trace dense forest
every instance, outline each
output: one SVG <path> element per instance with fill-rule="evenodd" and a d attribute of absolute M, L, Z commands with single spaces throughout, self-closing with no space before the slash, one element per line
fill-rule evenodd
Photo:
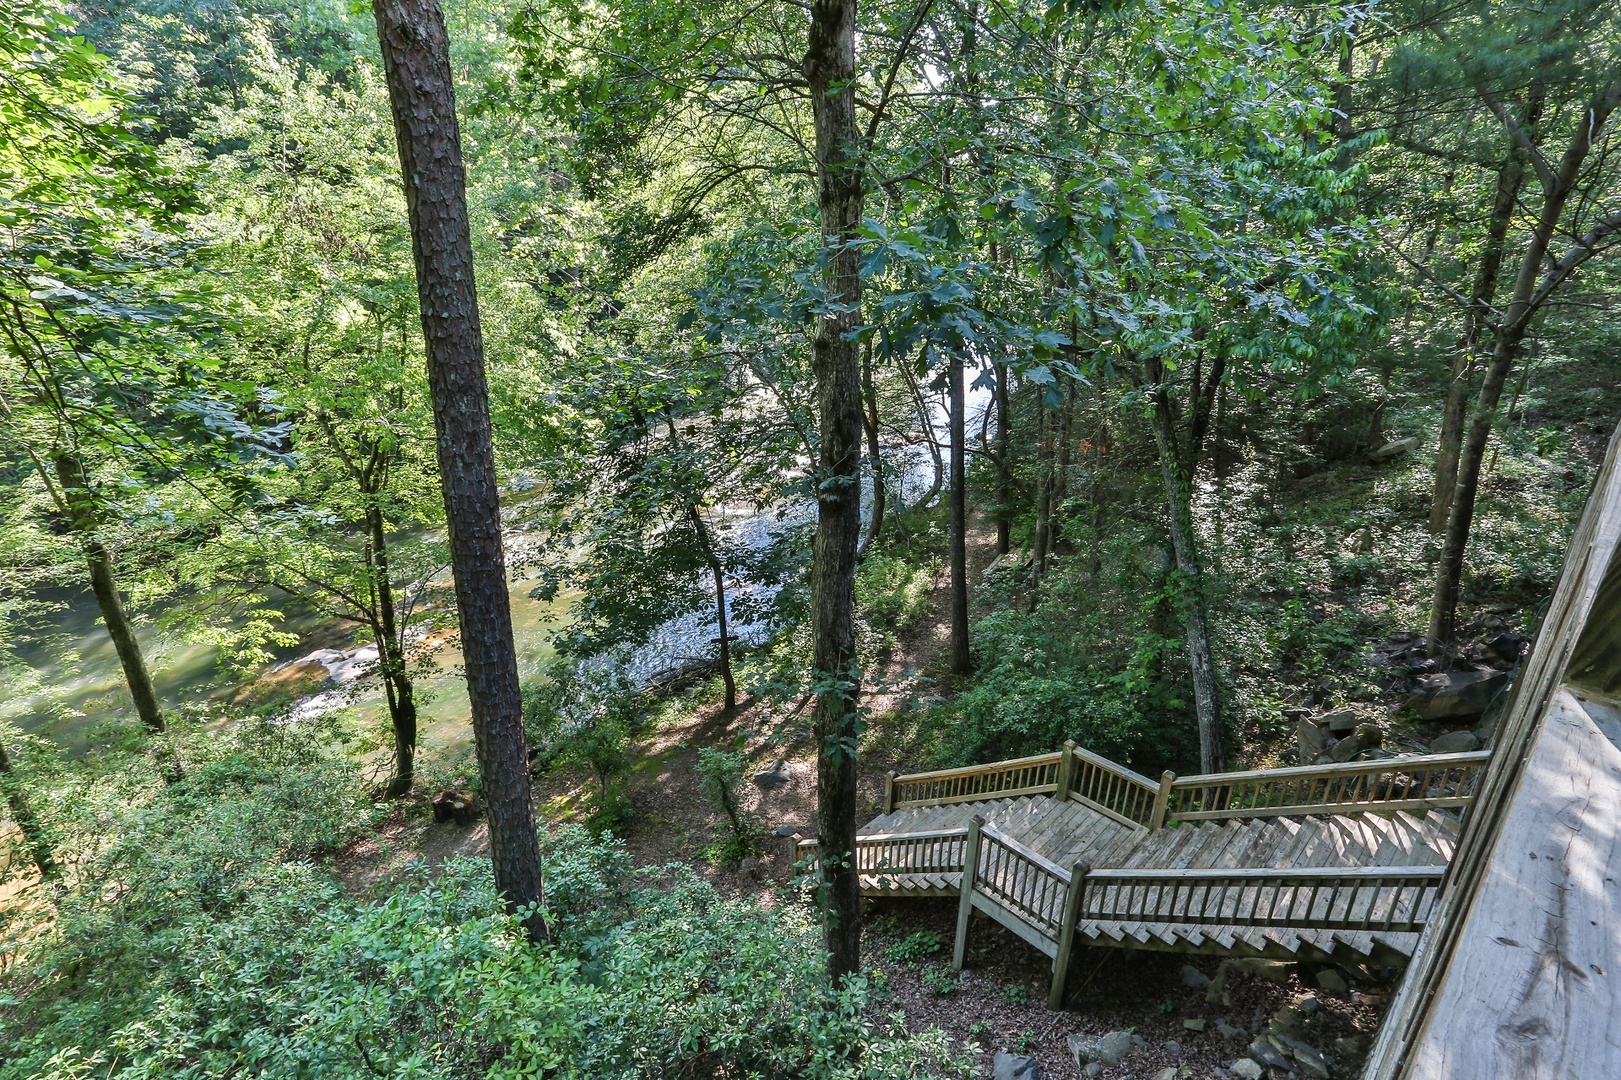
<path fill-rule="evenodd" d="M 888 807 L 884 775 L 1018 758 L 1076 743 L 1151 777 L 1473 748 L 1485 740 L 1553 584 L 1621 404 L 1621 7 L 1611 1 L 1371 0 L 1319 5 L 1237 0 L 690 0 L 148 0 L 0 0 L 0 1077 L 898 1077 L 990 1075 L 994 1053 L 1035 1053 L 1051 1077 L 1128 1075 L 1080 1053 L 1071 1032 L 1134 1031 L 1176 1076 L 1230 1075 L 1195 965 L 1109 954 L 1055 1015 L 1039 1008 L 1046 970 L 1005 934 L 961 977 L 940 954 L 956 910 L 862 904 L 853 854 L 857 828 Z M 1332 1075 L 1354 1076 L 1383 997 L 1370 983 L 1322 1009 Z"/>

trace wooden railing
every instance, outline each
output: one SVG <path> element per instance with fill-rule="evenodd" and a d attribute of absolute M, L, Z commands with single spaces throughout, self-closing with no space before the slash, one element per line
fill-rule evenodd
<path fill-rule="evenodd" d="M 1156 808 L 1163 810 L 1162 785 L 1070 742 L 1064 750 L 1072 765 L 1061 783 L 1069 798 L 1079 801 L 1125 824 L 1153 828 L 1164 821 L 1156 822 Z"/>
<path fill-rule="evenodd" d="M 1434 907 L 1447 867 L 1359 867 L 1351 868 L 1187 870 L 1098 870 L 1086 875 L 1076 914 L 1082 920 L 1392 932 L 1419 932 Z"/>
<path fill-rule="evenodd" d="M 1170 783 L 1169 818 L 1173 820 L 1199 820 L 1309 814 L 1337 814 L 1378 811 L 1454 808 L 1466 806 L 1491 755 L 1487 751 L 1339 764 L 1212 774 L 1176 778 Z"/>
<path fill-rule="evenodd" d="M 1062 753 L 1047 754 L 984 765 L 898 776 L 891 774 L 886 781 L 886 811 L 903 806 L 921 806 L 1049 793 L 1056 789 Z"/>
<path fill-rule="evenodd" d="M 1056 946 L 1060 934 L 1064 899 L 1070 884 L 1071 874 L 1015 840 L 989 827 L 982 827 L 972 887 Z"/>

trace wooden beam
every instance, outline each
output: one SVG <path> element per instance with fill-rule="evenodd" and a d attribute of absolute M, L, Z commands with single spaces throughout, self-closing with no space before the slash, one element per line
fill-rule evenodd
<path fill-rule="evenodd" d="M 969 927 L 973 904 L 974 885 L 977 875 L 981 833 L 985 820 L 977 814 L 970 819 L 965 846 L 965 858 L 960 887 L 960 898 L 952 967 L 959 972 L 964 966 Z"/>
<path fill-rule="evenodd" d="M 1048 1009 L 1056 1011 L 1061 1008 L 1067 980 L 1067 976 L 1079 914 L 1081 909 L 1088 868 L 1086 862 L 1077 860 L 1072 866 L 1060 927 L 1060 934 L 1054 959 L 1052 980 L 1048 1000 Z"/>
<path fill-rule="evenodd" d="M 1151 830 L 1158 830 L 1164 826 L 1167 815 L 1170 795 L 1177 777 L 1173 771 L 1166 770 L 1162 774 L 1149 822 L 1147 827 Z"/>

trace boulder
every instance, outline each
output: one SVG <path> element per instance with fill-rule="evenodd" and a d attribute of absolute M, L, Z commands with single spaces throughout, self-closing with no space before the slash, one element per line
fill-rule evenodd
<path fill-rule="evenodd" d="M 1347 707 L 1334 710 L 1319 717 L 1316 722 L 1337 737 L 1343 736 L 1353 731 L 1363 720 L 1362 714 L 1356 709 Z"/>
<path fill-rule="evenodd" d="M 1352 733 L 1335 744 L 1328 754 L 1331 761 L 1339 763 L 1347 762 L 1364 751 L 1381 747 L 1383 737 L 1380 728 L 1373 724 L 1361 724 Z"/>
<path fill-rule="evenodd" d="M 1206 1031 L 1207 1021 L 1202 1018 L 1188 1018 L 1183 1021 L 1183 1025 L 1184 1030 L 1200 1033 Z"/>
<path fill-rule="evenodd" d="M 1334 994 L 1343 995 L 1349 993 L 1349 984 L 1343 975 L 1337 970 L 1333 968 L 1323 968 L 1317 972 L 1316 979 L 1317 986 L 1324 991 Z"/>
<path fill-rule="evenodd" d="M 1190 989 L 1200 990 L 1208 988 L 1211 983 L 1211 979 L 1191 964 L 1183 964 L 1180 971 L 1181 984 Z"/>
<path fill-rule="evenodd" d="M 1265 1070 L 1263 1066 L 1251 1058 L 1240 1058 L 1230 1063 L 1228 1069 L 1232 1074 L 1245 1080 L 1262 1080 L 1265 1074 Z"/>
<path fill-rule="evenodd" d="M 1317 1080 L 1329 1080 L 1330 1072 L 1323 1055 L 1316 1048 L 1298 1040 L 1294 1040 L 1290 1042 L 1291 1056 L 1302 1071 Z"/>
<path fill-rule="evenodd" d="M 1287 981 L 1291 965 L 1286 962 L 1251 958 L 1230 958 L 1222 961 L 1218 967 L 1217 974 L 1207 991 L 1206 999 L 1210 1004 L 1225 1003 L 1228 983 L 1237 975 L 1251 975 L 1271 982 L 1280 983 Z"/>
<path fill-rule="evenodd" d="M 1516 634 L 1506 632 L 1495 635 L 1484 642 L 1486 648 L 1503 660 L 1511 663 L 1519 659 L 1528 640 Z"/>
<path fill-rule="evenodd" d="M 791 824 L 780 824 L 772 830 L 772 836 L 779 838 L 791 838 L 800 835 L 800 831 L 799 827 Z"/>
<path fill-rule="evenodd" d="M 1455 731 L 1441 735 L 1432 741 L 1430 748 L 1433 753 L 1440 754 L 1462 753 L 1474 750 L 1478 745 L 1478 740 L 1474 733 L 1467 731 Z"/>
<path fill-rule="evenodd" d="M 754 775 L 752 779 L 755 784 L 764 790 L 777 790 L 787 785 L 791 781 L 786 760 L 781 758 L 775 760 L 769 768 Z"/>
<path fill-rule="evenodd" d="M 1417 691 L 1407 703 L 1424 719 L 1474 718 L 1482 715 L 1498 694 L 1508 683 L 1509 677 L 1504 671 L 1474 671 L 1444 672 L 1424 676 L 1418 680 Z"/>
<path fill-rule="evenodd" d="M 1131 1032 L 1117 1031 L 1098 1037 L 1078 1033 L 1068 1036 L 1067 1045 L 1078 1066 L 1085 1066 L 1092 1063 L 1099 1063 L 1107 1067 L 1114 1067 L 1134 1048 Z"/>
<path fill-rule="evenodd" d="M 1216 1027 L 1217 1033 L 1227 1040 L 1242 1040 L 1248 1038 L 1248 1033 L 1245 1029 L 1233 1026 L 1222 1020 L 1218 1020 Z"/>
<path fill-rule="evenodd" d="M 1098 1062 L 1091 1062 L 1082 1069 L 1082 1075 L 1090 1080 L 1097 1077 L 1101 1076 L 1105 1070 L 1105 1066 Z"/>
<path fill-rule="evenodd" d="M 1174 1066 L 1169 1066 L 1161 1069 L 1154 1075 L 1154 1080 L 1177 1080 L 1178 1074 L 1178 1069 Z"/>
<path fill-rule="evenodd" d="M 1304 717 L 1298 721 L 1296 737 L 1299 759 L 1303 764 L 1312 761 L 1327 750 L 1333 739 L 1319 717 Z"/>
<path fill-rule="evenodd" d="M 433 816 L 436 822 L 454 821 L 457 825 L 466 825 L 477 819 L 481 809 L 477 797 L 469 792 L 450 790 L 443 790 L 434 796 L 431 801 Z"/>
<path fill-rule="evenodd" d="M 1025 1055 L 1017 1055 L 999 1052 L 994 1056 L 992 1080 L 1041 1080 L 1042 1070 L 1034 1057 Z"/>
<path fill-rule="evenodd" d="M 1276 1046 L 1270 1039 L 1258 1038 L 1248 1046 L 1247 1051 L 1250 1058 L 1270 1068 L 1286 1071 L 1294 1071 L 1289 1057 Z"/>
<path fill-rule="evenodd" d="M 1386 443 L 1368 453 L 1368 460 L 1375 464 L 1382 464 L 1404 455 L 1418 448 L 1422 442 L 1421 436 L 1412 436 L 1407 438 Z"/>

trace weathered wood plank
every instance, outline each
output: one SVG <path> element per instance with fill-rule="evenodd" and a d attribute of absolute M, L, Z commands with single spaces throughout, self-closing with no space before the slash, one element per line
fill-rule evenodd
<path fill-rule="evenodd" d="M 1472 1080 L 1532 1080 L 1621 1076 L 1621 1021 L 1616 984 L 1621 975 L 1621 889 L 1616 885 L 1621 858 L 1621 712 L 1597 702 L 1580 703 L 1568 693 L 1558 694 L 1528 760 L 1450 963 L 1439 984 L 1426 1026 L 1419 1032 L 1407 1075 L 1416 1079 L 1469 1076 Z M 1502 989 L 1484 996 L 1483 984 Z"/>

